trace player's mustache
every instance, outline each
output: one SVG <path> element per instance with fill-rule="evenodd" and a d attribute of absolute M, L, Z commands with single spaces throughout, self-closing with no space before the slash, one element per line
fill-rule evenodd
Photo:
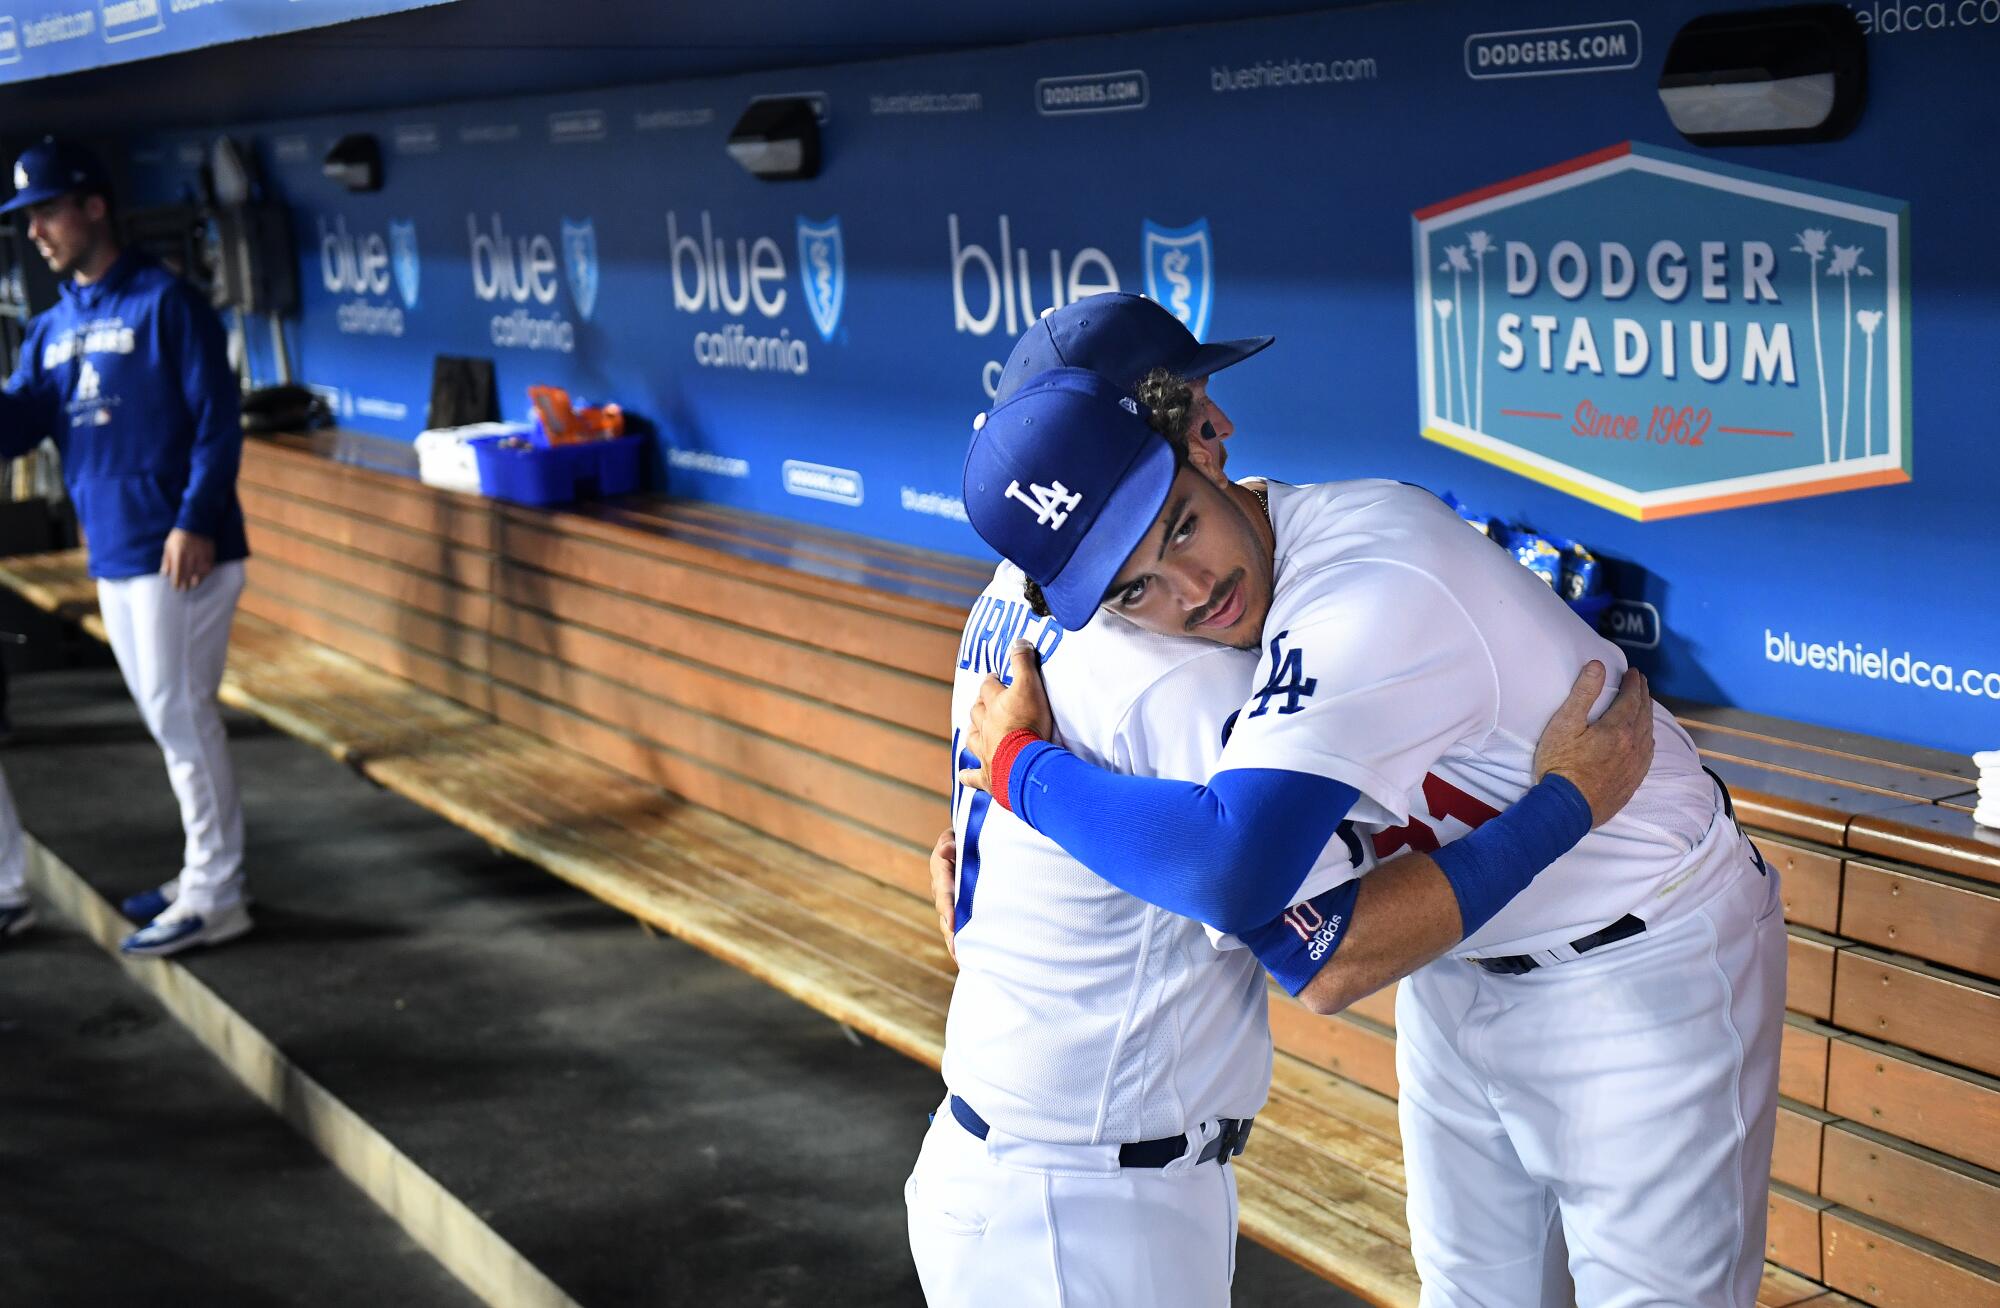
<path fill-rule="evenodd" d="M 1185 625 L 1187 630 L 1192 630 L 1206 620 L 1224 604 L 1233 592 L 1233 588 L 1240 586 L 1245 574 L 1243 569 L 1239 568 L 1218 584 L 1212 593 L 1210 600 L 1189 617 Z"/>

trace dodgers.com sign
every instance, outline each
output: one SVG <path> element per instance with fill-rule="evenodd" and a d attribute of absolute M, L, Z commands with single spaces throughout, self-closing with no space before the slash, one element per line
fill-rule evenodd
<path fill-rule="evenodd" d="M 1427 438 L 1636 519 L 1650 520 L 1907 481 L 1911 478 L 1907 208 L 1895 200 L 1715 163 L 1627 142 L 1426 208 L 1414 215 L 1421 427 Z"/>

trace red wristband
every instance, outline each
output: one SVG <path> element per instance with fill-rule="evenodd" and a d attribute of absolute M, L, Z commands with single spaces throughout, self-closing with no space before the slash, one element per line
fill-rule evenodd
<path fill-rule="evenodd" d="M 1018 755 L 1028 746 L 1042 740 L 1037 734 L 1027 729 L 1017 729 L 1005 735 L 996 750 L 989 770 L 993 800 L 1012 813 L 1009 797 L 1011 769 Z"/>

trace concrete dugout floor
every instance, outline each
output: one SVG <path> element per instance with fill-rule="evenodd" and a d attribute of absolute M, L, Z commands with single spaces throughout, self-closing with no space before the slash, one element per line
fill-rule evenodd
<path fill-rule="evenodd" d="M 907 1251 L 901 1186 L 941 1087 L 936 1075 L 677 941 L 649 936 L 633 921 L 361 779 L 313 749 L 231 713 L 232 747 L 245 797 L 256 932 L 181 961 L 307 1072 L 413 1158 L 582 1305 L 914 1305 L 922 1302 Z M 471 1298 L 78 936 L 45 927 L 39 938 L 0 952 L 0 1295 L 8 1303 L 458 1304 Z M 29 830 L 112 901 L 173 872 L 181 837 L 161 761 L 110 667 L 19 676 L 12 689 L 16 738 L 0 756 Z M 1238 1304 L 1325 1308 L 1351 1302 L 1320 1279 L 1245 1241 L 1235 1290 Z M 176 1292 L 146 1297 L 152 1275 L 170 1276 Z"/>

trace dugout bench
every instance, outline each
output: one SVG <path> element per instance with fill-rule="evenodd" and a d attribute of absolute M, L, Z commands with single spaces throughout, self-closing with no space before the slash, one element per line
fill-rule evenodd
<path fill-rule="evenodd" d="M 386 443 L 328 434 L 249 443 L 239 485 L 254 548 L 223 698 L 344 759 L 364 776 L 922 1062 L 938 1065 L 953 974 L 928 901 L 925 852 L 944 819 L 950 684 L 963 612 L 989 572 L 963 561 L 688 502 L 643 498 L 571 510 L 528 510 L 424 486 L 405 473 L 346 462 L 408 458 Z M 1682 718 L 1784 880 L 1791 961 L 1763 1305 L 2000 1306 L 2000 834 L 1974 828 L 1970 760 L 1726 710 L 1686 708 Z M 1274 992 L 1275 1084 L 1252 1147 L 1238 1162 L 1244 1233 L 1378 1304 L 1415 1304 L 1395 1110 L 1392 991 L 1321 1019 Z M 101 636 L 81 552 L 0 560 L 0 581 Z"/>

